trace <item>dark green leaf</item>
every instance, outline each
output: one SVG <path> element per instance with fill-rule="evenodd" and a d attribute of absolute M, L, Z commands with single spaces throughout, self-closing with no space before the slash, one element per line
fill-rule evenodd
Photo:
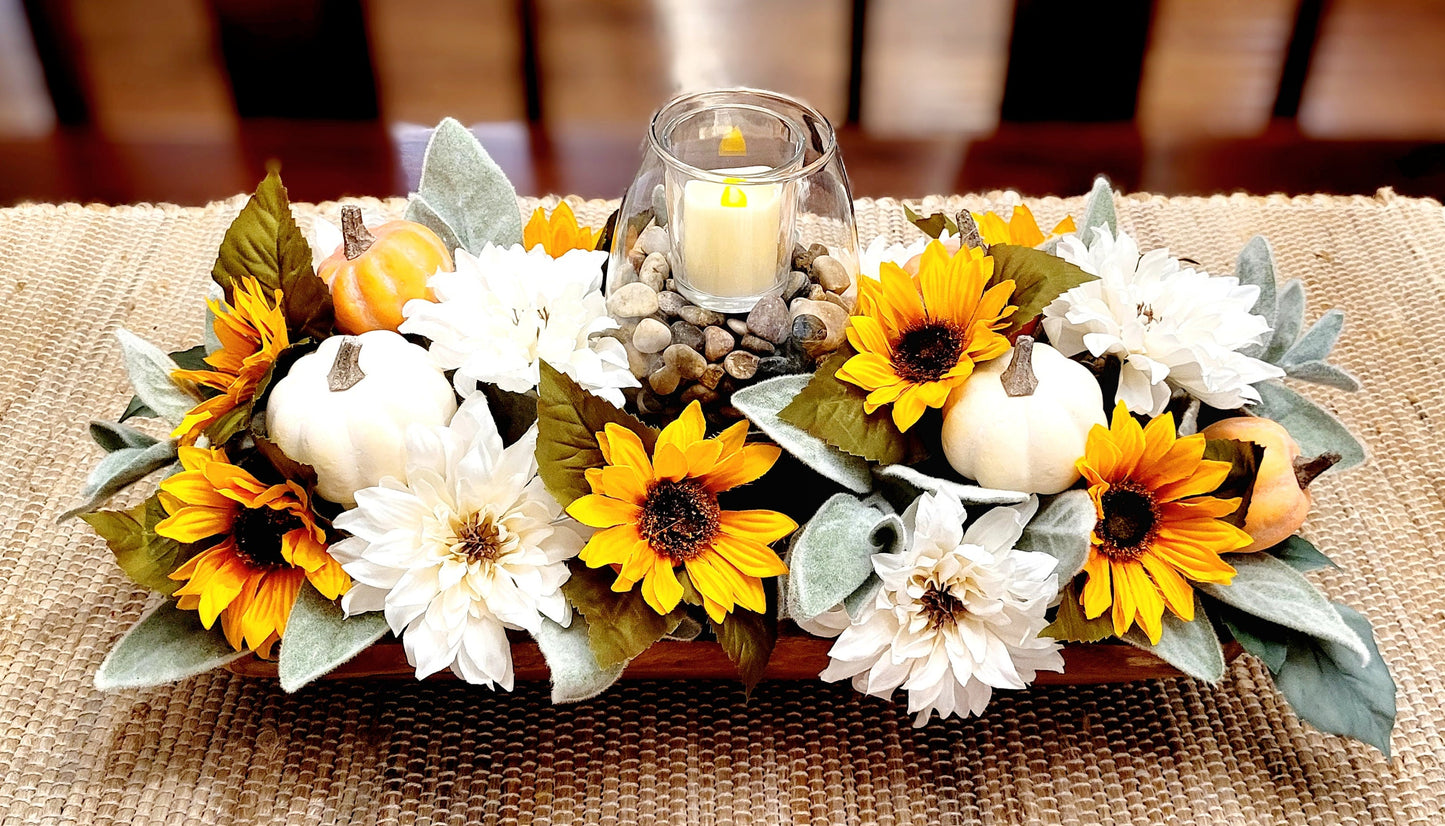
<path fill-rule="evenodd" d="M 156 686 L 179 681 L 225 665 L 251 653 L 236 650 L 226 642 L 219 627 L 209 630 L 203 627 L 197 612 L 180 610 L 174 601 L 166 600 L 139 620 L 118 642 L 99 667 L 95 677 L 95 686 L 102 691 Z"/>
<path fill-rule="evenodd" d="M 1210 606 L 1214 616 L 1218 617 L 1235 640 L 1249 653 L 1259 658 L 1272 673 L 1277 673 L 1285 661 L 1289 647 L 1288 640 L 1293 632 L 1215 601 L 1210 601 Z"/>
<path fill-rule="evenodd" d="M 509 445 L 519 440 L 538 419 L 538 395 L 536 391 L 517 393 L 500 389 L 494 385 L 482 383 L 480 386 L 487 399 L 489 409 L 495 420 L 504 444 Z"/>
<path fill-rule="evenodd" d="M 1338 566 L 1308 541 L 1299 536 L 1291 536 L 1283 542 L 1265 551 L 1301 573 L 1328 568 L 1337 568 Z"/>
<path fill-rule="evenodd" d="M 803 389 L 778 415 L 781 420 L 800 428 L 847 453 L 881 464 L 904 464 L 917 458 L 922 451 L 916 439 L 900 432 L 893 422 L 890 409 L 885 407 L 872 414 L 864 413 L 864 401 L 867 394 L 863 389 L 837 379 L 835 374 L 853 353 L 847 346 L 820 363 L 813 377 Z"/>
<path fill-rule="evenodd" d="M 1376 747 L 1388 758 L 1390 754 L 1390 741 L 1397 714 L 1396 686 L 1379 652 L 1371 626 L 1366 618 L 1346 606 L 1334 603 L 1340 618 L 1366 643 L 1371 657 L 1363 667 L 1357 652 L 1346 646 L 1300 634 L 1292 635 L 1287 658 L 1275 675 L 1275 683 L 1301 718 L 1320 730 L 1353 738 Z"/>
<path fill-rule="evenodd" d="M 749 693 L 763 677 L 777 641 L 778 633 L 775 598 L 770 593 L 768 611 L 760 614 L 736 606 L 720 623 L 710 621 L 713 630 L 726 655 L 738 667 L 740 679 Z"/>
<path fill-rule="evenodd" d="M 1229 473 L 1221 484 L 1211 495 L 1223 499 L 1240 498 L 1240 505 L 1226 520 L 1237 526 L 1243 526 L 1252 499 L 1253 487 L 1264 451 L 1264 447 L 1253 442 L 1225 439 L 1211 439 L 1206 442 L 1203 458 L 1207 460 L 1228 462 L 1231 466 Z"/>
<path fill-rule="evenodd" d="M 610 214 L 603 227 L 599 233 L 597 241 L 594 246 L 594 250 L 606 252 L 610 252 L 613 242 L 613 240 L 620 214 L 620 210 L 615 210 Z"/>
<path fill-rule="evenodd" d="M 138 396 L 133 396 L 125 409 L 119 417 L 118 421 L 123 422 L 135 417 L 146 418 L 157 418 L 160 416 L 142 401 Z"/>
<path fill-rule="evenodd" d="M 129 448 L 146 448 L 156 444 L 158 440 L 145 433 L 123 424 L 103 421 L 92 421 L 89 426 L 89 432 L 93 440 L 109 453 Z"/>
<path fill-rule="evenodd" d="M 666 616 L 660 615 L 645 602 L 639 585 L 626 592 L 614 592 L 611 587 L 617 576 L 610 566 L 598 569 L 589 568 L 579 559 L 573 558 L 567 563 L 572 575 L 563 586 L 564 594 L 573 607 L 586 618 L 590 644 L 599 666 L 608 669 L 624 664 L 677 628 L 686 612 L 682 605 Z"/>
<path fill-rule="evenodd" d="M 383 637 L 390 630 L 384 614 L 379 611 L 347 618 L 341 608 L 308 583 L 303 585 L 291 610 L 278 657 L 278 674 L 280 685 L 285 692 L 291 693 L 338 667 Z"/>
<path fill-rule="evenodd" d="M 1008 244 L 996 244 L 989 247 L 989 254 L 994 260 L 994 273 L 987 286 L 991 287 L 1006 280 L 1014 280 L 1015 286 L 1009 303 L 1018 308 L 1008 320 L 1008 326 L 1000 331 L 1010 336 L 1040 315 L 1045 307 L 1065 291 L 1097 278 L 1063 259 L 1031 247 Z"/>
<path fill-rule="evenodd" d="M 959 230 L 957 224 L 953 219 L 941 213 L 935 213 L 925 218 L 913 211 L 911 207 L 904 205 L 905 218 L 931 238 L 937 239 L 946 231 L 957 236 Z"/>
<path fill-rule="evenodd" d="M 539 397 L 537 407 L 539 432 L 536 452 L 540 475 L 548 489 L 564 508 L 591 491 L 585 477 L 585 470 L 606 464 L 595 436 L 608 423 L 615 423 L 638 434 L 650 455 L 658 433 L 629 414 L 581 388 L 570 378 L 543 361 L 540 366 Z"/>
<path fill-rule="evenodd" d="M 188 349 L 171 352 L 170 356 L 181 369 L 195 371 L 209 371 L 215 369 L 204 360 L 207 354 L 205 345 L 197 345 Z"/>
<path fill-rule="evenodd" d="M 1072 581 L 1062 589 L 1060 596 L 1061 600 L 1054 621 L 1040 632 L 1040 637 L 1048 637 L 1064 642 L 1098 642 L 1115 636 L 1109 610 L 1104 611 L 1099 617 L 1092 619 L 1086 618 L 1082 605 L 1079 590 Z"/>
<path fill-rule="evenodd" d="M 293 339 L 309 336 L 320 338 L 332 333 L 333 308 L 329 290 L 313 270 L 311 249 L 295 222 L 290 209 L 286 191 L 277 172 L 273 169 L 262 182 L 225 234 L 212 274 L 215 281 L 224 289 L 227 300 L 234 305 L 234 287 L 245 277 L 255 278 L 268 292 L 278 289 L 283 291 L 283 313 Z"/>
<path fill-rule="evenodd" d="M 143 503 L 125 511 L 104 510 L 80 515 L 104 540 L 113 553 L 120 568 L 136 583 L 151 590 L 167 595 L 171 595 L 180 584 L 167 576 L 201 549 L 195 544 L 185 544 L 156 534 L 154 527 L 167 516 L 157 496 L 153 495 Z"/>

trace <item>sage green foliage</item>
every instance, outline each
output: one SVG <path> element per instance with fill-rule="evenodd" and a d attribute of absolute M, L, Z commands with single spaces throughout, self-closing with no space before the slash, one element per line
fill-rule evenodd
<path fill-rule="evenodd" d="M 887 514 L 848 494 L 837 494 L 825 502 L 793 537 L 787 556 L 786 612 L 788 616 L 808 620 L 826 612 L 848 599 L 874 576 L 872 558 L 875 553 L 896 553 L 901 551 L 906 541 L 904 524 L 896 514 Z"/>
<path fill-rule="evenodd" d="M 197 551 L 196 546 L 158 535 L 154 527 L 167 516 L 158 496 L 154 495 L 129 510 L 104 510 L 81 514 L 81 518 L 105 541 L 115 557 L 118 566 L 136 583 L 153 591 L 169 596 L 181 585 L 168 577 Z"/>
<path fill-rule="evenodd" d="M 1068 582 L 1084 568 L 1092 545 L 1092 533 L 1097 521 L 1097 512 L 1089 492 L 1082 490 L 1070 490 L 1056 495 L 1041 497 L 1038 510 L 1025 527 L 1015 547 L 1021 550 L 1046 553 L 1057 560 L 1055 571 L 1061 584 Z"/>
<path fill-rule="evenodd" d="M 184 416 L 202 399 L 188 388 L 182 388 L 171 375 L 180 368 L 171 356 L 128 330 L 116 329 L 116 336 L 121 346 L 125 368 L 136 395 L 142 405 L 171 425 L 178 425 Z"/>
<path fill-rule="evenodd" d="M 218 629 L 208 630 L 202 625 L 197 612 L 180 610 L 173 601 L 168 599 L 144 615 L 118 642 L 99 667 L 95 677 L 95 685 L 101 691 L 158 686 L 183 680 L 225 665 L 251 653 L 233 649 Z"/>
<path fill-rule="evenodd" d="M 1237 571 L 1229 585 L 1198 583 L 1197 587 L 1209 597 L 1257 618 L 1333 643 L 1355 652 L 1358 661 L 1363 662 L 1369 657 L 1369 651 L 1362 639 L 1344 622 L 1319 590 L 1288 564 L 1268 554 L 1226 554 L 1225 559 Z"/>
<path fill-rule="evenodd" d="M 927 474 L 912 466 L 906 465 L 887 465 L 874 469 L 874 474 L 881 481 L 892 483 L 905 491 L 907 500 L 911 501 L 923 493 L 943 494 L 958 499 L 963 505 L 972 506 L 1021 504 L 1031 496 L 1026 492 L 987 488 Z"/>
<path fill-rule="evenodd" d="M 280 644 L 278 660 L 278 673 L 280 685 L 285 692 L 292 693 L 350 660 L 388 633 L 389 627 L 383 612 L 371 612 L 348 618 L 337 604 L 320 593 L 309 583 L 305 583 L 300 590 L 287 621 L 284 639 Z"/>
<path fill-rule="evenodd" d="M 588 468 L 606 465 L 595 435 L 609 423 L 615 423 L 637 434 L 650 455 L 656 442 L 657 432 L 627 413 L 585 390 L 569 377 L 543 361 L 541 365 L 537 405 L 538 438 L 536 452 L 540 475 L 549 491 L 564 508 L 577 499 L 592 492 L 584 474 Z"/>
<path fill-rule="evenodd" d="M 488 243 L 498 246 L 521 244 L 523 237 L 523 223 L 515 190 L 500 168 L 467 128 L 452 118 L 446 118 L 435 128 L 425 151 L 419 185 L 408 206 L 404 217 L 432 228 L 452 249 L 460 247 L 475 255 Z"/>
<path fill-rule="evenodd" d="M 1337 565 L 1311 543 L 1297 535 L 1288 538 L 1283 542 L 1265 551 L 1301 573 L 1328 568 L 1337 568 Z"/>
<path fill-rule="evenodd" d="M 1361 465 L 1366 459 L 1365 450 L 1344 425 L 1331 414 L 1280 382 L 1268 381 L 1256 385 L 1262 400 L 1250 409 L 1252 413 L 1272 419 L 1284 427 L 1300 446 L 1303 455 L 1315 456 L 1328 451 L 1338 452 L 1342 459 L 1334 466 L 1337 471 Z"/>
<path fill-rule="evenodd" d="M 234 305 L 234 290 L 244 277 L 255 279 L 264 289 L 269 299 L 274 290 L 282 290 L 282 309 L 292 341 L 306 337 L 323 338 L 332 332 L 334 312 L 329 289 L 314 271 L 312 252 L 291 212 L 286 190 L 277 171 L 272 169 L 225 233 L 212 274 L 213 278 L 224 290 L 227 301 Z"/>
<path fill-rule="evenodd" d="M 93 468 L 80 492 L 81 503 L 61 514 L 56 521 L 63 521 L 95 510 L 120 491 L 153 473 L 171 466 L 177 461 L 177 446 L 173 440 L 155 442 L 145 447 L 122 447 L 107 454 Z"/>
<path fill-rule="evenodd" d="M 732 397 L 732 404 L 766 435 L 782 448 L 821 475 L 855 493 L 864 494 L 872 490 L 872 478 L 867 460 L 844 452 L 820 438 L 780 418 L 779 414 L 803 391 L 812 377 L 806 374 L 775 377 L 737 390 Z"/>
<path fill-rule="evenodd" d="M 605 668 L 598 662 L 589 642 L 589 625 L 582 615 L 574 613 L 570 623 L 565 627 L 546 617 L 542 617 L 540 629 L 533 636 L 547 664 L 551 677 L 551 699 L 553 703 L 579 702 L 595 697 L 616 682 L 624 670 L 624 664 L 615 664 Z"/>
<path fill-rule="evenodd" d="M 1076 235 L 1087 248 L 1093 240 L 1092 228 L 1103 227 L 1112 235 L 1117 235 L 1117 218 L 1114 200 L 1114 193 L 1110 182 L 1105 176 L 1097 176 L 1083 208 L 1075 223 L 1077 228 Z"/>
<path fill-rule="evenodd" d="M 1194 596 L 1194 620 L 1184 621 L 1166 608 L 1162 618 L 1162 631 L 1158 643 L 1151 643 L 1146 635 L 1137 625 L 1124 634 L 1123 639 L 1131 645 L 1154 654 L 1187 675 L 1214 684 L 1223 678 L 1226 666 L 1221 644 L 1197 592 Z"/>

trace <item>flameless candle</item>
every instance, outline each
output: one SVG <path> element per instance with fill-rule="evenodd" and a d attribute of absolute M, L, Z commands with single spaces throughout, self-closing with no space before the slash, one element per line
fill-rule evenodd
<path fill-rule="evenodd" d="M 686 227 L 682 256 L 688 280 L 693 288 L 716 296 L 733 297 L 761 295 L 774 286 L 779 273 L 780 239 L 783 218 L 782 189 L 779 184 L 753 184 L 692 180 L 686 183 L 683 195 L 683 217 Z M 717 171 L 722 174 L 745 174 L 764 171 L 766 167 L 747 167 Z"/>

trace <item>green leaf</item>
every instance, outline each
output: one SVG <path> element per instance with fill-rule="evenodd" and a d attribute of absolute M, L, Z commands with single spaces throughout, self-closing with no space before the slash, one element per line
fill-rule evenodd
<path fill-rule="evenodd" d="M 1361 386 L 1358 379 L 1337 366 L 1321 361 L 1308 361 L 1294 364 L 1289 364 L 1283 367 L 1287 377 L 1299 380 L 1332 387 L 1350 392 L 1358 391 Z"/>
<path fill-rule="evenodd" d="M 509 445 L 519 440 L 538 419 L 538 395 L 536 391 L 517 393 L 500 389 L 494 385 L 482 383 L 479 386 L 487 399 L 489 409 L 495 420 L 504 444 Z"/>
<path fill-rule="evenodd" d="M 1251 312 L 1265 318 L 1273 330 L 1275 324 L 1277 287 L 1273 252 L 1267 240 L 1263 236 L 1255 235 L 1245 246 L 1237 258 L 1235 275 L 1240 284 L 1259 287 L 1260 292 Z M 1273 332 L 1265 334 L 1260 342 L 1241 348 L 1240 352 L 1247 356 L 1258 357 L 1266 351 Z"/>
<path fill-rule="evenodd" d="M 536 452 L 540 475 L 547 488 L 564 508 L 591 491 L 585 477 L 585 470 L 606 464 L 595 436 L 609 423 L 615 423 L 637 434 L 650 455 L 656 442 L 657 432 L 605 400 L 590 394 L 569 377 L 542 361 L 541 366 L 538 405 L 538 440 Z"/>
<path fill-rule="evenodd" d="M 1012 335 L 1040 315 L 1045 307 L 1066 291 L 1096 278 L 1075 265 L 1035 248 L 1009 244 L 996 244 L 989 247 L 989 254 L 995 262 L 993 275 L 988 284 L 989 288 L 1010 278 L 1016 283 L 1009 303 L 1018 308 L 1008 320 L 1007 326 L 999 331 L 1006 335 Z"/>
<path fill-rule="evenodd" d="M 852 455 L 881 464 L 902 464 L 922 454 L 916 438 L 900 432 L 892 420 L 890 408 L 884 407 L 870 415 L 864 412 L 865 390 L 837 379 L 835 374 L 854 352 L 846 346 L 820 363 L 807 385 L 778 415 L 782 421 L 795 426 Z"/>
<path fill-rule="evenodd" d="M 826 612 L 844 601 L 873 576 L 872 556 L 877 553 L 898 553 L 905 542 L 903 522 L 897 515 L 884 513 L 848 494 L 837 494 L 826 501 L 792 538 L 787 558 L 786 612 L 788 616 L 808 620 Z"/>
<path fill-rule="evenodd" d="M 1312 544 L 1298 535 L 1287 538 L 1284 542 L 1265 551 L 1301 573 L 1328 568 L 1337 568 L 1338 566 Z"/>
<path fill-rule="evenodd" d="M 123 422 L 135 417 L 146 418 L 158 418 L 159 414 L 150 408 L 137 396 L 133 396 L 120 416 L 117 421 Z"/>
<path fill-rule="evenodd" d="M 945 231 L 954 235 L 960 233 L 956 221 L 942 213 L 935 213 L 925 218 L 916 213 L 911 207 L 905 204 L 904 209 L 906 219 L 931 238 L 938 239 Z"/>
<path fill-rule="evenodd" d="M 180 610 L 172 600 L 166 600 L 143 616 L 118 642 L 99 667 L 95 677 L 95 685 L 100 691 L 157 686 L 180 681 L 225 665 L 244 656 L 251 656 L 249 651 L 237 651 L 228 644 L 219 629 L 209 630 L 203 627 L 197 612 Z"/>
<path fill-rule="evenodd" d="M 122 348 L 124 362 L 129 378 L 137 396 L 145 406 L 173 425 L 179 424 L 186 414 L 201 400 L 200 396 L 176 382 L 172 375 L 179 367 L 173 359 L 158 348 L 127 330 L 121 328 L 116 330 L 116 336 Z"/>
<path fill-rule="evenodd" d="M 1364 449 L 1343 424 L 1332 415 L 1291 389 L 1276 381 L 1268 381 L 1255 385 L 1261 395 L 1261 401 L 1252 407 L 1249 412 L 1272 419 L 1282 425 L 1299 444 L 1303 455 L 1316 456 L 1329 451 L 1338 452 L 1342 457 L 1335 469 L 1342 470 L 1362 464 L 1366 458 Z"/>
<path fill-rule="evenodd" d="M 312 251 L 291 212 L 286 190 L 274 168 L 260 184 L 225 234 L 212 273 L 215 282 L 223 288 L 228 302 L 234 304 L 234 288 L 244 278 L 254 278 L 266 291 L 283 290 L 282 309 L 291 338 L 313 337 L 322 338 L 332 333 L 333 307 L 328 287 L 314 272 Z"/>
<path fill-rule="evenodd" d="M 1236 573 L 1229 585 L 1200 583 L 1196 586 L 1210 597 L 1255 617 L 1349 648 L 1362 660 L 1369 655 L 1363 642 L 1339 617 L 1322 593 L 1297 571 L 1285 563 L 1265 553 L 1228 554 L 1224 559 L 1235 567 Z"/>
<path fill-rule="evenodd" d="M 970 506 L 997 505 L 1010 505 L 1023 503 L 1031 496 L 1026 492 L 987 488 L 930 475 L 908 465 L 886 465 L 875 469 L 874 473 L 879 479 L 900 484 L 907 492 L 907 499 L 911 501 L 924 492 L 948 495 L 958 499 L 962 504 Z"/>
<path fill-rule="evenodd" d="M 811 469 L 853 492 L 863 494 L 872 490 L 872 477 L 866 460 L 844 452 L 813 435 L 779 418 L 779 413 L 799 395 L 812 377 L 806 374 L 775 377 L 738 390 L 732 395 L 732 403 L 765 434 L 781 447 Z"/>
<path fill-rule="evenodd" d="M 682 605 L 666 616 L 660 615 L 645 602 L 639 586 L 624 592 L 615 592 L 610 588 L 617 577 L 611 568 L 591 569 L 579 559 L 574 558 L 567 563 L 572 574 L 562 588 L 570 604 L 586 619 L 590 646 L 599 666 L 605 669 L 622 666 L 677 628 L 686 612 Z"/>
<path fill-rule="evenodd" d="M 144 502 L 126 511 L 105 510 L 81 514 L 81 518 L 107 543 L 118 565 L 128 577 L 141 586 L 168 596 L 182 584 L 168 576 L 199 550 L 194 544 L 184 544 L 155 533 L 155 526 L 167 516 L 158 496 L 153 495 Z"/>
<path fill-rule="evenodd" d="M 1126 633 L 1123 638 L 1128 643 L 1153 654 L 1189 676 L 1215 684 L 1223 678 L 1226 666 L 1221 645 L 1198 594 L 1195 593 L 1195 617 L 1190 621 L 1182 620 L 1167 609 L 1162 617 L 1162 632 L 1158 643 L 1151 643 L 1146 634 L 1136 626 Z"/>
<path fill-rule="evenodd" d="M 181 369 L 195 371 L 209 371 L 215 369 L 204 360 L 208 354 L 204 345 L 197 345 L 191 348 L 170 352 L 170 357 Z"/>
<path fill-rule="evenodd" d="M 1306 300 L 1306 295 L 1303 284 L 1299 279 L 1291 279 L 1279 289 L 1276 299 L 1276 312 L 1272 321 L 1273 331 L 1268 344 L 1259 358 L 1271 364 L 1277 364 L 1298 338 L 1303 322 Z"/>
<path fill-rule="evenodd" d="M 388 633 L 389 627 L 382 611 L 367 613 L 348 618 L 339 606 L 308 583 L 302 586 L 287 621 L 285 634 L 279 648 L 278 665 L 279 682 L 284 692 L 292 693 L 350 660 Z"/>
<path fill-rule="evenodd" d="M 1218 488 L 1211 492 L 1212 496 L 1223 499 L 1240 498 L 1240 504 L 1236 510 L 1224 519 L 1237 526 L 1243 526 L 1252 498 L 1254 484 L 1264 452 L 1263 446 L 1253 442 L 1227 439 L 1211 439 L 1206 441 L 1203 458 L 1207 460 L 1228 462 L 1231 466 L 1228 474 Z"/>
<path fill-rule="evenodd" d="M 175 463 L 177 456 L 176 442 L 168 440 L 164 442 L 157 442 L 145 448 L 125 448 L 109 453 L 100 460 L 88 476 L 85 484 L 80 492 L 81 503 L 60 515 L 56 521 L 63 521 L 98 508 L 117 493 L 153 473 Z"/>
<path fill-rule="evenodd" d="M 544 616 L 539 631 L 533 636 L 549 668 L 552 683 L 551 698 L 553 703 L 581 702 L 599 695 L 619 679 L 625 666 L 617 664 L 605 668 L 599 664 L 589 642 L 589 625 L 583 616 L 574 613 L 569 625 L 564 627 Z"/>
<path fill-rule="evenodd" d="M 1213 615 L 1219 618 L 1234 639 L 1249 653 L 1259 658 L 1272 673 L 1277 673 L 1285 661 L 1289 650 L 1288 637 L 1293 632 L 1211 600 Z"/>
<path fill-rule="evenodd" d="M 1390 741 L 1397 714 L 1396 686 L 1379 652 L 1371 626 L 1366 618 L 1346 606 L 1336 603 L 1333 607 L 1341 620 L 1367 646 L 1368 658 L 1363 667 L 1354 648 L 1334 642 L 1298 635 L 1292 635 L 1287 658 L 1274 676 L 1276 684 L 1301 719 L 1323 731 L 1350 737 L 1376 747 L 1388 758 L 1390 754 Z"/>
<path fill-rule="evenodd" d="M 1038 511 L 1025 527 L 1015 547 L 1021 550 L 1042 552 L 1054 557 L 1058 561 L 1055 569 L 1059 582 L 1068 582 L 1082 570 L 1088 558 L 1092 542 L 1091 535 L 1097 521 L 1097 512 L 1092 499 L 1086 490 L 1071 490 L 1053 496 L 1041 497 Z"/>
<path fill-rule="evenodd" d="M 1282 355 L 1279 361 L 1280 366 L 1296 365 L 1308 362 L 1326 360 L 1332 351 L 1342 331 L 1344 320 L 1344 312 L 1338 309 L 1330 309 Z"/>
<path fill-rule="evenodd" d="M 1092 228 L 1103 226 L 1112 234 L 1117 234 L 1117 220 L 1114 202 L 1114 193 L 1110 182 L 1105 176 L 1097 176 L 1077 221 L 1077 236 L 1087 248 L 1093 240 L 1093 233 L 1088 231 Z"/>
<path fill-rule="evenodd" d="M 1107 609 L 1098 617 L 1091 619 L 1086 618 L 1082 605 L 1079 589 L 1074 582 L 1070 582 L 1061 590 L 1059 603 L 1054 621 L 1040 632 L 1039 636 L 1052 638 L 1062 642 L 1073 642 L 1092 643 L 1115 637 L 1110 613 Z"/>
<path fill-rule="evenodd" d="M 428 226 L 445 239 L 452 235 L 459 246 L 476 255 L 485 245 L 508 246 L 522 243 L 523 224 L 515 190 L 502 171 L 468 129 L 452 118 L 445 118 L 435 129 L 426 148 L 418 190 L 407 209 L 406 218 Z"/>
<path fill-rule="evenodd" d="M 725 653 L 738 668 L 745 690 L 749 693 L 763 677 L 777 641 L 778 633 L 775 599 L 770 595 L 768 611 L 760 614 L 738 607 L 728 614 L 721 623 L 710 622 L 715 634 Z"/>
<path fill-rule="evenodd" d="M 90 422 L 89 429 L 90 436 L 100 446 L 109 453 L 129 448 L 146 448 L 157 443 L 157 439 L 134 428 L 118 423 L 95 420 Z"/>

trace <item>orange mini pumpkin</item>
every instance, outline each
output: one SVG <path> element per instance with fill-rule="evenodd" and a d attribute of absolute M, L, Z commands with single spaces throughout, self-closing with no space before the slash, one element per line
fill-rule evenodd
<path fill-rule="evenodd" d="M 343 244 L 319 265 L 317 272 L 330 289 L 335 309 L 336 326 L 340 332 L 354 335 L 373 330 L 396 331 L 403 321 L 402 308 L 408 300 L 433 297 L 427 285 L 428 278 L 438 270 L 451 271 L 454 264 L 445 244 L 433 231 L 418 223 L 402 220 L 390 221 L 370 230 L 365 227 L 360 208 L 344 205 L 341 209 Z"/>
<path fill-rule="evenodd" d="M 1283 426 L 1267 417 L 1242 416 L 1220 420 L 1200 431 L 1207 439 L 1227 439 L 1251 442 L 1262 447 L 1263 451 L 1242 529 L 1254 540 L 1250 545 L 1237 551 L 1241 553 L 1263 550 L 1283 542 L 1303 525 L 1311 508 L 1310 482 L 1341 459 L 1339 454 L 1328 452 L 1312 458 L 1302 456 L 1300 447 Z"/>

